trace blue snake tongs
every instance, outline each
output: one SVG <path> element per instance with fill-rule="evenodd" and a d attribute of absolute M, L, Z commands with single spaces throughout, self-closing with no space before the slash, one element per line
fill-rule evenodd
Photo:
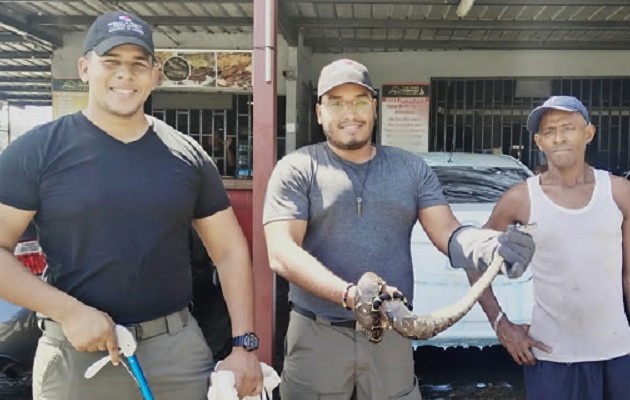
<path fill-rule="evenodd" d="M 137 344 L 133 335 L 128 329 L 120 325 L 116 325 L 115 329 L 120 353 L 124 355 L 129 365 L 129 368 L 124 362 L 120 362 L 128 371 L 132 376 L 138 385 L 144 400 L 155 400 L 137 358 L 134 354 L 137 348 Z M 96 375 L 105 365 L 111 361 L 110 356 L 108 355 L 94 362 L 86 371 L 84 375 L 87 380 Z"/>

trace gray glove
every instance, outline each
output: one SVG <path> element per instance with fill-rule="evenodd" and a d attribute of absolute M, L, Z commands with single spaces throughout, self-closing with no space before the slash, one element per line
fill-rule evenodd
<path fill-rule="evenodd" d="M 500 255 L 505 261 L 501 269 L 504 274 L 510 278 L 517 278 L 522 276 L 532 259 L 535 249 L 535 245 L 532 236 L 520 230 L 515 225 L 510 225 L 507 230 L 503 232 L 487 229 L 481 229 L 470 226 L 463 226 L 455 230 L 449 239 L 448 248 L 448 254 L 451 265 L 455 268 L 468 268 L 484 272 L 491 263 L 496 254 Z"/>

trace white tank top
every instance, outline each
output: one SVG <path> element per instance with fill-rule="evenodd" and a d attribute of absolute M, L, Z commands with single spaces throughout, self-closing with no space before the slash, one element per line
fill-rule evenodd
<path fill-rule="evenodd" d="M 606 171 L 594 170 L 595 185 L 592 196 L 588 204 L 582 209 L 567 209 L 555 203 L 542 191 L 538 175 L 527 180 L 530 203 L 530 221 L 538 224 L 532 235 L 537 245 L 530 267 L 533 274 L 534 305 L 530 336 L 553 348 L 553 353 L 546 353 L 534 347 L 533 351 L 537 359 L 564 363 L 606 360 L 630 353 L 630 329 L 623 310 L 622 265 L 622 228 L 623 216 L 612 196 L 610 175 Z"/>

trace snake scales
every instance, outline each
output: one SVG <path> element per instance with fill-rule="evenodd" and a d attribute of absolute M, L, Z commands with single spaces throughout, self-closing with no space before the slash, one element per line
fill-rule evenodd
<path fill-rule="evenodd" d="M 413 314 L 403 295 L 399 293 L 390 294 L 383 291 L 387 283 L 383 279 L 374 273 L 370 272 L 365 273 L 357 283 L 357 289 L 353 298 L 354 302 L 353 312 L 356 319 L 363 329 L 370 341 L 376 343 L 380 342 L 385 331 L 389 329 L 393 329 L 405 338 L 414 339 L 428 339 L 447 329 L 461 319 L 474 305 L 485 289 L 489 287 L 493 280 L 499 272 L 503 263 L 503 258 L 497 255 L 481 277 L 458 302 L 429 314 L 420 316 Z"/>

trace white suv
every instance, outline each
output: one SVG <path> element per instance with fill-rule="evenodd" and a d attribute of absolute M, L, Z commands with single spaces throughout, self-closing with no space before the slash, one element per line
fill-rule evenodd
<path fill-rule="evenodd" d="M 532 176 L 532 172 L 524 165 L 510 156 L 462 153 L 423 153 L 419 154 L 436 173 L 442 185 L 445 196 L 458 220 L 465 225 L 484 226 L 496 202 L 506 190 Z M 451 268 L 448 258 L 438 251 L 429 240 L 420 225 L 416 224 L 413 230 L 411 240 L 411 248 L 414 271 L 414 313 L 420 315 L 426 314 L 454 303 L 464 295 L 469 287 L 466 273 L 461 269 Z M 476 304 L 466 316 L 452 327 L 432 339 L 425 341 L 416 341 L 414 345 L 430 345 L 443 347 L 460 346 L 482 346 L 498 344 L 496 336 L 480 306 Z M 514 323 L 525 323 L 530 321 L 533 305 L 532 275 L 527 271 L 521 278 L 510 280 L 500 275 L 493 281 L 493 289 L 506 314 Z"/>

